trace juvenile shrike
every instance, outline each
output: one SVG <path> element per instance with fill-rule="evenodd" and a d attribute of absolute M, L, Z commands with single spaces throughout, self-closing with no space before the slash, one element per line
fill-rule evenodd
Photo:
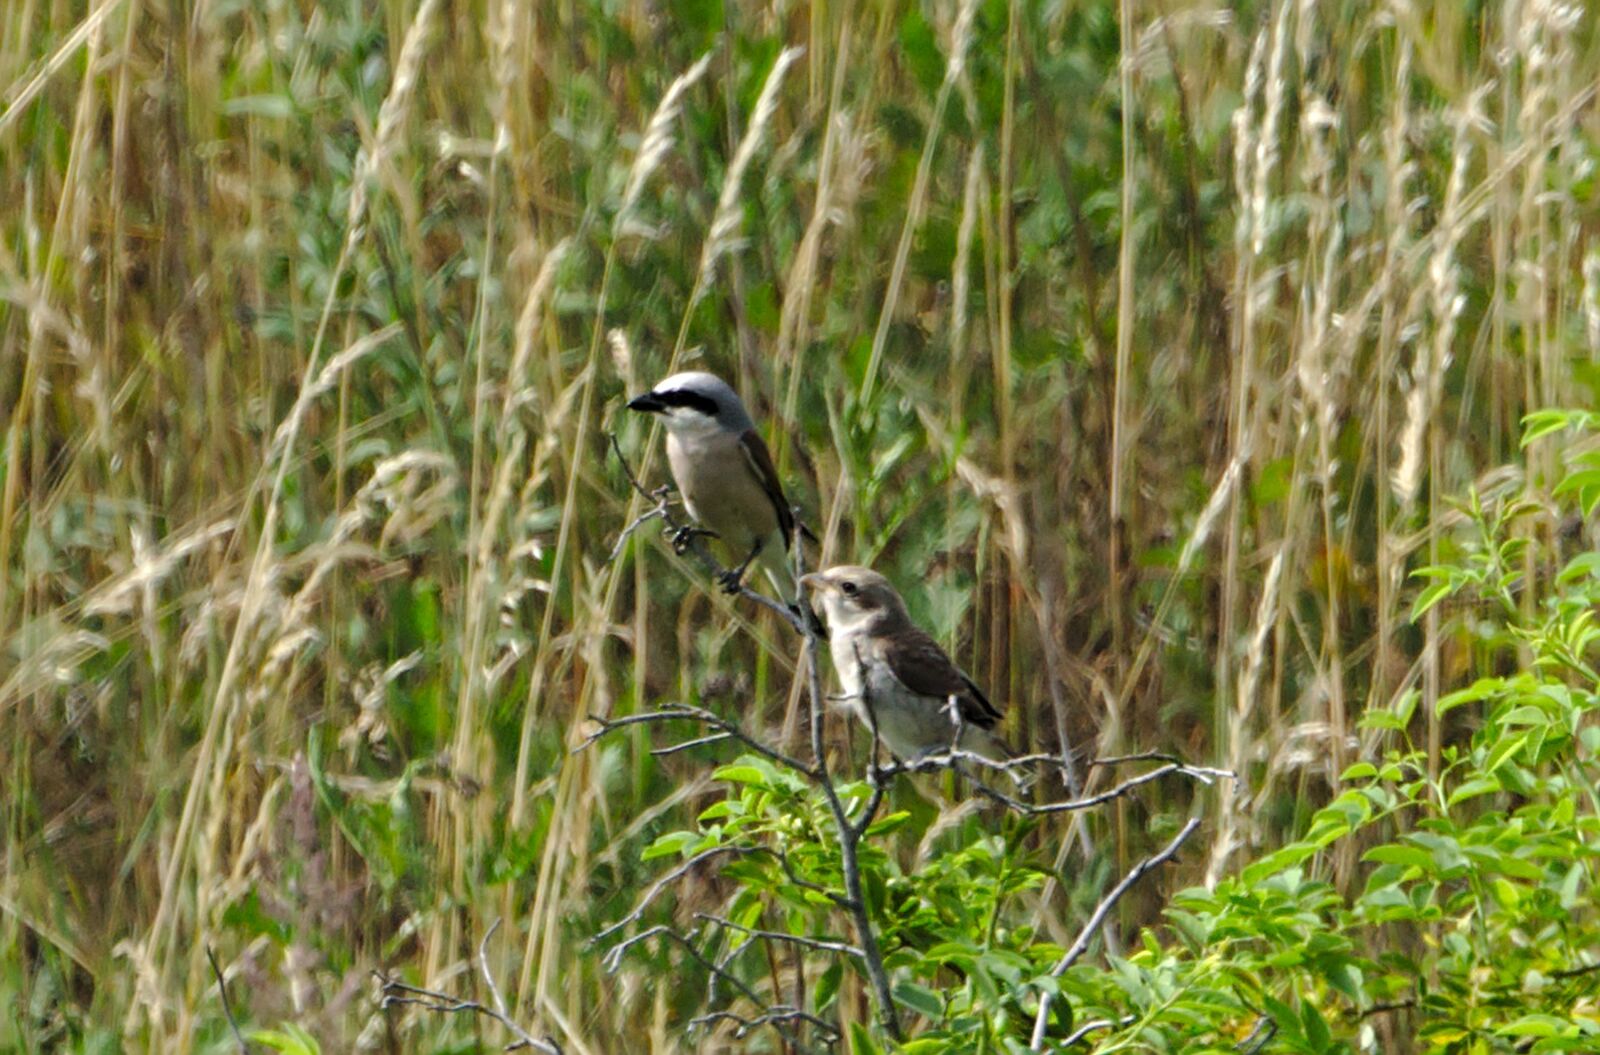
<path fill-rule="evenodd" d="M 627 404 L 630 409 L 659 415 L 667 431 L 666 449 L 672 476 L 693 519 L 719 538 L 736 564 L 722 579 L 723 587 L 734 593 L 750 563 L 758 561 L 783 600 L 798 601 L 798 590 L 787 557 L 795 529 L 795 518 L 780 483 L 769 451 L 738 395 L 721 379 L 707 372 L 692 371 L 673 374 Z"/>
<path fill-rule="evenodd" d="M 895 756 L 907 762 L 954 746 L 1002 762 L 1011 755 L 993 731 L 1002 717 L 968 675 L 961 671 L 932 637 L 912 623 L 903 600 L 883 575 L 861 566 L 838 566 L 803 576 L 799 582 L 819 597 L 829 631 L 832 659 L 844 692 L 842 699 Z"/>

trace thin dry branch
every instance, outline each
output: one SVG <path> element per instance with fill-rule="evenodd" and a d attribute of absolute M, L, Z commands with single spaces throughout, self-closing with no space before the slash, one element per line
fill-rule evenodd
<path fill-rule="evenodd" d="M 966 773 L 980 793 L 1014 811 L 1028 816 L 1080 811 L 1100 805 L 1120 797 L 1139 787 L 1170 775 L 1182 775 L 1208 787 L 1217 779 L 1235 777 L 1231 771 L 1209 767 L 1196 767 L 1174 759 L 1154 769 L 1127 779 L 1105 791 L 1081 798 L 1035 804 L 1005 794 Z M 976 765 L 1007 772 L 1023 762 L 1043 761 L 1052 764 L 1061 764 L 1056 756 L 1031 756 L 999 762 L 978 753 L 964 750 L 947 750 L 924 755 L 909 762 L 897 762 L 875 768 L 875 775 L 878 780 L 904 772 L 926 772 L 943 769 L 958 769 L 964 765 Z M 1151 752 L 1091 761 L 1090 765 L 1113 765 L 1127 762 L 1172 758 L 1159 753 Z"/>
<path fill-rule="evenodd" d="M 1180 831 L 1161 851 L 1138 862 L 1100 902 L 1087 920 L 1073 943 L 1051 970 L 1051 976 L 1059 978 L 1086 952 L 1093 937 L 1110 911 L 1127 892 L 1150 871 L 1172 859 L 1184 843 L 1200 826 L 1200 818 L 1191 818 Z M 1037 1051 L 1042 1049 L 1053 993 L 1043 991 L 1030 1040 L 1030 1050 Z"/>
<path fill-rule="evenodd" d="M 226 986 L 224 976 L 211 946 L 207 944 L 204 949 L 215 978 L 220 995 L 225 1017 L 241 1053 L 249 1055 L 250 1049 L 242 1034 L 232 1007 Z"/>
<path fill-rule="evenodd" d="M 373 972 L 381 984 L 380 1008 L 386 1010 L 394 1006 L 413 1005 L 434 1013 L 469 1013 L 484 1016 L 497 1022 L 516 1039 L 503 1050 L 509 1051 L 530 1050 L 546 1055 L 565 1055 L 563 1047 L 550 1036 L 536 1037 L 510 1017 L 503 998 L 488 964 L 487 945 L 501 922 L 497 919 L 485 933 L 479 944 L 477 957 L 480 973 L 490 994 L 493 1006 L 438 991 L 408 984 L 378 971 Z"/>
<path fill-rule="evenodd" d="M 1073 1045 L 1086 1038 L 1088 1034 L 1104 1029 L 1114 1028 L 1131 1024 L 1137 1020 L 1137 1016 L 1130 1015 L 1119 1019 L 1095 1019 L 1081 1025 L 1060 1042 L 1063 1049 L 1069 1048 Z"/>
<path fill-rule="evenodd" d="M 772 1025 L 784 1040 L 797 1050 L 810 1051 L 792 1030 L 785 1028 L 790 1022 L 803 1022 L 823 1031 L 826 1036 L 837 1037 L 839 1033 L 837 1027 L 814 1015 L 786 1005 L 766 1005 L 753 989 L 723 966 L 705 955 L 694 943 L 695 930 L 682 935 L 668 925 L 656 925 L 620 942 L 606 953 L 602 963 L 606 970 L 614 973 L 620 965 L 622 955 L 631 947 L 658 936 L 673 942 L 681 947 L 714 978 L 726 982 L 741 995 L 764 1010 L 757 1020 L 740 1020 Z"/>
<path fill-rule="evenodd" d="M 601 727 L 572 750 L 581 751 L 615 730 L 637 724 L 652 724 L 681 720 L 697 722 L 718 731 L 716 736 L 703 737 L 671 746 L 663 752 L 669 753 L 697 745 L 722 739 L 736 740 L 761 756 L 813 780 L 819 775 L 815 769 L 747 733 L 736 724 L 704 709 L 685 705 L 671 705 L 660 710 L 612 718 L 591 714 L 590 719 Z"/>
<path fill-rule="evenodd" d="M 716 915 L 704 912 L 696 912 L 695 918 L 737 931 L 756 939 L 785 942 L 820 951 L 840 953 L 860 958 L 864 955 L 861 949 L 848 943 L 749 927 Z"/>
<path fill-rule="evenodd" d="M 837 1042 L 841 1034 L 834 1028 L 803 1011 L 786 1005 L 775 1005 L 762 1014 L 752 1018 L 746 1018 L 730 1011 L 718 1010 L 691 1019 L 688 1024 L 691 1028 L 715 1024 L 722 1021 L 730 1021 L 736 1023 L 735 1038 L 741 1038 L 761 1026 L 798 1021 L 803 1021 L 823 1031 L 829 1045 Z"/>
<path fill-rule="evenodd" d="M 692 856 L 670 872 L 659 878 L 639 901 L 629 914 L 598 932 L 589 940 L 590 944 L 599 943 L 628 926 L 641 920 L 646 910 L 666 888 L 701 864 L 721 855 L 741 853 L 744 848 L 735 846 L 718 846 L 706 850 Z"/>

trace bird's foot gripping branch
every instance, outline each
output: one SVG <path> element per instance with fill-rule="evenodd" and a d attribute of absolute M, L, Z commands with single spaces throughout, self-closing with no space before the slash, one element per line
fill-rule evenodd
<path fill-rule="evenodd" d="M 629 538 L 643 526 L 654 521 L 661 521 L 666 538 L 676 555 L 691 557 L 727 592 L 751 601 L 772 611 L 799 633 L 815 632 L 815 623 L 804 619 L 798 606 L 785 605 L 743 583 L 741 571 L 724 567 L 713 555 L 704 543 L 704 539 L 716 537 L 716 533 L 684 521 L 671 500 L 672 488 L 665 486 L 649 489 L 641 482 L 622 451 L 615 433 L 609 433 L 609 442 L 633 490 L 650 505 L 622 530 L 610 554 L 613 561 L 620 556 Z M 797 544 L 793 549 L 798 562 L 800 549 Z"/>
<path fill-rule="evenodd" d="M 770 1029 L 790 1051 L 830 1051 L 848 1038 L 853 1051 L 874 1051 L 915 1034 L 918 1051 L 1033 1050 L 1123 1022 L 1122 1014 L 1100 1019 L 1071 999 L 1070 972 L 1107 928 L 1112 909 L 1141 879 L 1174 857 L 1200 824 L 1197 818 L 1180 825 L 1159 849 L 1130 868 L 1082 917 L 1074 939 L 1064 947 L 1050 938 L 1070 909 L 1041 895 L 1056 873 L 1046 863 L 1058 840 L 1049 818 L 1097 808 L 1168 776 L 1206 785 L 1227 774 L 1154 754 L 1091 761 L 1102 770 L 1144 766 L 1103 789 L 1059 801 L 1034 801 L 996 790 L 980 775 L 1056 766 L 1069 772 L 1068 760 L 1049 754 L 1000 759 L 962 749 L 959 726 L 950 748 L 871 768 L 877 779 L 850 779 L 832 771 L 823 733 L 826 707 L 818 635 L 808 622 L 763 594 L 742 586 L 738 595 L 773 610 L 803 638 L 799 671 L 808 705 L 809 741 L 803 753 L 704 707 L 676 704 L 625 716 L 591 716 L 595 727 L 579 751 L 621 730 L 650 725 L 675 735 L 651 749 L 653 757 L 705 757 L 726 796 L 701 812 L 695 828 L 662 834 L 643 853 L 644 860 L 670 861 L 628 913 L 594 936 L 609 971 L 647 943 L 673 948 L 704 977 L 704 997 L 688 1028 L 728 1030 L 735 1037 Z M 912 794 L 899 809 L 894 792 L 896 775 L 959 772 L 996 808 L 980 811 L 965 805 L 941 809 Z M 678 518 L 665 489 L 648 490 L 611 440 L 634 491 L 652 504 L 623 531 L 623 539 L 654 519 L 712 575 L 724 571 Z M 797 545 L 792 553 L 797 581 L 803 572 Z M 668 893 L 677 896 L 678 912 L 667 911 Z"/>

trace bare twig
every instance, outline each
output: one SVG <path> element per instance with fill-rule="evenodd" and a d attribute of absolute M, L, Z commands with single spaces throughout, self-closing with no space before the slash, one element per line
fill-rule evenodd
<path fill-rule="evenodd" d="M 1250 1034 L 1237 1044 L 1235 1050 L 1242 1055 L 1258 1055 L 1276 1035 L 1279 1028 L 1275 1020 L 1267 1015 L 1260 1015 L 1257 1020 Z"/>
<path fill-rule="evenodd" d="M 1090 1033 L 1105 1029 L 1129 1025 L 1138 1020 L 1136 1015 L 1128 1015 L 1119 1020 L 1111 1019 L 1095 1019 L 1081 1025 L 1064 1039 L 1061 1043 L 1061 1048 L 1067 1048 L 1082 1040 Z"/>
<path fill-rule="evenodd" d="M 1191 818 L 1175 837 L 1159 852 L 1141 861 L 1102 899 L 1083 926 L 1073 944 L 1053 967 L 1050 973 L 1054 977 L 1060 977 L 1086 952 L 1094 934 L 1116 903 L 1147 873 L 1173 858 L 1184 843 L 1200 826 L 1200 818 Z M 1030 1040 L 1030 1050 L 1037 1051 L 1042 1049 L 1053 993 L 1043 991 Z"/>
<path fill-rule="evenodd" d="M 1102 792 L 1076 799 L 1035 804 L 1008 795 L 974 778 L 972 782 L 978 792 L 1014 811 L 1027 815 L 1044 815 L 1085 810 L 1118 798 L 1139 787 L 1170 775 L 1181 775 L 1208 786 L 1217 779 L 1233 777 L 1230 771 L 1205 767 L 1196 767 L 1174 761 L 1130 778 Z M 998 762 L 972 751 L 958 750 L 927 754 L 909 762 L 897 762 L 877 769 L 878 779 L 904 772 L 924 772 L 940 769 L 957 768 L 963 764 L 972 764 L 1007 771 L 1017 760 Z M 1146 756 L 1124 756 L 1114 761 L 1134 761 Z"/>
<path fill-rule="evenodd" d="M 734 739 L 730 733 L 720 732 L 662 747 L 652 748 L 649 753 L 654 757 L 665 757 L 698 747 L 727 742 Z"/>
<path fill-rule="evenodd" d="M 817 778 L 817 772 L 811 767 L 748 734 L 736 724 L 704 709 L 685 705 L 673 704 L 659 710 L 612 718 L 590 715 L 591 720 L 599 724 L 600 729 L 587 737 L 573 751 L 583 750 L 601 738 L 617 729 L 636 724 L 651 724 L 680 720 L 694 721 L 716 730 L 720 736 L 736 740 L 765 758 L 813 780 Z M 712 738 L 704 738 L 673 746 L 667 751 L 680 750 L 701 743 L 712 742 Z"/>
<path fill-rule="evenodd" d="M 693 855 L 676 868 L 659 878 L 647 891 L 630 913 L 602 930 L 589 939 L 590 945 L 602 942 L 614 934 L 632 924 L 640 921 L 648 908 L 666 888 L 698 866 L 718 856 L 741 853 L 745 848 L 736 846 L 716 846 Z"/>
<path fill-rule="evenodd" d="M 749 927 L 710 913 L 696 912 L 695 918 L 737 931 L 757 939 L 786 942 L 821 951 L 841 953 L 859 958 L 863 956 L 862 950 L 847 943 Z"/>
<path fill-rule="evenodd" d="M 841 1035 L 836 1028 L 796 1008 L 786 1005 L 776 1005 L 754 1018 L 746 1018 L 730 1011 L 718 1010 L 691 1019 L 687 1025 L 691 1027 L 711 1025 L 721 1021 L 730 1021 L 737 1024 L 735 1036 L 741 1038 L 760 1026 L 797 1021 L 803 1021 L 822 1031 L 828 1043 L 835 1043 Z"/>
<path fill-rule="evenodd" d="M 245 1055 L 249 1055 L 250 1049 L 242 1034 L 236 1019 L 226 987 L 224 976 L 211 946 L 207 944 L 204 949 L 216 980 L 220 995 L 225 1017 L 241 1052 Z"/>
<path fill-rule="evenodd" d="M 1039 805 L 1022 803 L 1003 796 L 999 797 L 1004 803 L 1024 812 L 1061 812 L 1087 808 L 1123 794 L 1132 788 L 1172 773 L 1186 776 L 1208 786 L 1216 780 L 1236 776 L 1231 770 L 1190 765 L 1173 755 L 1153 751 L 1091 760 L 1085 764 L 1090 767 L 1109 767 L 1138 761 L 1160 761 L 1167 764 L 1096 796 L 1064 802 Z M 1055 754 L 1039 753 L 998 760 L 976 752 L 952 747 L 922 755 L 912 760 L 878 767 L 879 777 L 889 777 L 904 772 L 924 772 L 973 765 L 1013 775 L 1014 770 L 1038 765 L 1066 769 L 1071 766 Z"/>
<path fill-rule="evenodd" d="M 665 925 L 657 925 L 640 932 L 619 943 L 607 952 L 602 962 L 608 972 L 614 972 L 620 964 L 621 957 L 628 948 L 657 936 L 670 940 L 680 946 L 715 978 L 725 982 L 767 1013 L 780 1009 L 765 1005 L 758 994 L 744 982 L 721 965 L 706 956 L 694 943 L 695 932 L 684 935 Z M 837 1027 L 818 1017 L 797 1009 L 781 1006 L 782 1015 L 766 1018 L 763 1023 L 772 1025 L 786 1042 L 805 1051 L 794 1031 L 785 1027 L 788 1023 L 797 1021 L 809 1024 L 834 1037 L 838 1035 Z"/>
<path fill-rule="evenodd" d="M 566 1055 L 561 1046 L 550 1036 L 536 1037 L 509 1016 L 503 997 L 488 965 L 487 945 L 501 922 L 497 919 L 488 929 L 480 942 L 477 955 L 480 973 L 490 994 L 493 1006 L 434 990 L 408 984 L 378 971 L 373 972 L 381 984 L 381 1008 L 385 1010 L 395 1006 L 413 1005 L 435 1013 L 470 1013 L 484 1016 L 497 1022 L 516 1038 L 504 1051 L 530 1050 L 546 1055 Z"/>

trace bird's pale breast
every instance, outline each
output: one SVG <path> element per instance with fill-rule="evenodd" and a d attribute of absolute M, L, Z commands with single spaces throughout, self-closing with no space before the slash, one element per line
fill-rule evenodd
<path fill-rule="evenodd" d="M 758 541 L 777 536 L 778 520 L 774 505 L 754 473 L 734 433 L 719 432 L 692 436 L 669 435 L 666 447 L 671 471 L 691 515 L 704 527 L 718 534 L 736 560 L 745 558 Z"/>
<path fill-rule="evenodd" d="M 833 634 L 830 645 L 846 703 L 869 728 L 875 727 L 882 742 L 895 756 L 906 760 L 950 747 L 953 731 L 944 700 L 921 695 L 909 689 L 896 677 L 871 636 L 847 632 Z M 963 746 L 968 746 L 969 735 L 963 734 Z"/>

